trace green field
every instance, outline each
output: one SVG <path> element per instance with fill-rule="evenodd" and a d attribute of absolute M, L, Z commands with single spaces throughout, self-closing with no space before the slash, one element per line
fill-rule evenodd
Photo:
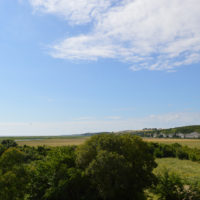
<path fill-rule="evenodd" d="M 35 146 L 42 145 L 53 146 L 72 145 L 77 145 L 81 144 L 89 138 L 89 136 L 85 136 L 81 137 L 79 136 L 75 136 L 77 137 L 56 137 L 50 138 L 52 137 L 46 138 L 34 138 L 30 139 L 26 138 L 24 139 L 17 138 L 17 143 L 20 145 L 25 145 Z M 145 141 L 150 142 L 154 142 L 163 143 L 167 144 L 178 143 L 182 145 L 187 145 L 188 147 L 195 148 L 200 148 L 200 139 L 170 139 L 148 138 L 144 138 Z M 22 140 L 23 141 L 18 141 L 18 140 Z M 40 140 L 35 140 L 38 139 Z"/>
<path fill-rule="evenodd" d="M 160 159 L 156 159 L 156 161 L 158 165 L 156 169 L 155 168 L 154 173 L 158 173 L 165 169 L 165 168 L 172 172 L 173 172 L 177 173 L 180 177 L 188 182 L 193 182 L 200 181 L 200 163 L 196 162 L 193 162 L 189 160 L 182 160 L 175 158 L 162 158 Z"/>
<path fill-rule="evenodd" d="M 156 163 L 158 164 L 157 168 L 155 168 L 153 172 L 156 174 L 162 174 L 165 169 L 169 170 L 169 172 L 171 172 L 175 173 L 180 176 L 181 179 L 185 182 L 189 184 L 193 183 L 200 182 L 200 163 L 189 161 L 191 160 L 182 160 L 175 158 L 162 158 L 160 159 L 156 159 Z M 149 197 L 148 196 L 147 200 L 158 200 L 159 198 L 158 196 L 152 193 L 148 190 L 147 189 L 146 193 Z"/>
<path fill-rule="evenodd" d="M 88 139 L 88 137 L 76 137 L 72 138 L 65 138 L 59 139 L 61 138 L 57 139 L 46 139 L 30 140 L 16 141 L 19 145 L 23 145 L 36 146 L 46 145 L 47 146 L 57 146 L 74 145 L 78 145 L 84 143 L 84 141 Z"/>
<path fill-rule="evenodd" d="M 11 139 L 16 140 L 16 142 L 20 145 L 24 145 L 37 146 L 41 145 L 54 146 L 73 145 L 78 145 L 83 143 L 91 136 L 84 136 L 78 135 L 80 136 L 44 136 L 20 137 L 0 137 L 0 141 L 4 139 Z M 200 139 L 181 139 L 163 138 L 143 138 L 144 141 L 151 142 L 163 143 L 167 144 L 178 143 L 182 145 L 185 145 L 192 148 L 200 148 Z"/>
<path fill-rule="evenodd" d="M 169 138 L 171 139 L 165 138 L 144 138 L 144 141 L 150 142 L 154 142 L 167 144 L 178 143 L 182 145 L 185 145 L 192 148 L 200 148 L 200 139 L 173 139 Z"/>

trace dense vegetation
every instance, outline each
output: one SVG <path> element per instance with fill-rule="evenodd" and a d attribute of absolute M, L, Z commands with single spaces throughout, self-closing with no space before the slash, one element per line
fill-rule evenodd
<path fill-rule="evenodd" d="M 200 163 L 200 149 L 196 148 L 190 148 L 186 146 L 183 146 L 177 143 L 171 144 L 164 144 L 154 143 L 152 142 L 147 145 L 149 145 L 151 150 L 155 157 L 160 158 L 172 157 L 176 157 L 180 159 L 190 160 L 195 161 L 199 161 Z"/>
<path fill-rule="evenodd" d="M 189 133 L 196 132 L 200 133 L 200 125 L 195 125 L 193 126 L 185 126 L 173 128 L 167 129 L 163 129 L 162 132 L 165 133 L 171 134 L 174 133 Z"/>
<path fill-rule="evenodd" d="M 43 146 L 36 147 L 22 146 L 18 146 L 16 142 L 12 140 L 3 140 L 0 145 L 0 200 L 96 200 L 112 200 L 116 199 L 125 200 L 142 200 L 153 194 L 164 200 L 193 199 L 200 199 L 200 191 L 197 183 L 189 185 L 176 175 L 168 171 L 155 175 L 152 170 L 157 166 L 154 157 L 177 157 L 181 159 L 190 159 L 196 161 L 200 161 L 200 154 L 198 149 L 193 149 L 176 144 L 172 145 L 167 145 L 144 142 L 140 137 L 128 134 L 119 135 L 113 134 L 102 134 L 93 136 L 83 144 L 78 146 L 47 147 Z"/>
<path fill-rule="evenodd" d="M 175 173 L 182 178 L 185 183 L 192 184 L 200 181 L 200 163 L 198 162 L 194 162 L 190 160 L 181 160 L 177 158 L 156 158 L 156 162 L 158 165 L 153 171 L 154 174 L 160 174 L 162 173 L 164 169 L 166 169 L 171 172 Z"/>

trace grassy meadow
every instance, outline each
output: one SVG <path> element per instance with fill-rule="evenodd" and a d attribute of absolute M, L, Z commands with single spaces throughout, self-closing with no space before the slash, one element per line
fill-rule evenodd
<path fill-rule="evenodd" d="M 169 171 L 177 173 L 179 176 L 188 182 L 195 182 L 200 180 L 200 163 L 191 161 L 189 160 L 182 160 L 175 158 L 162 158 L 160 159 L 156 159 L 157 164 L 158 164 L 157 168 L 154 169 L 154 173 L 158 173 L 165 169 L 168 169 Z"/>
<path fill-rule="evenodd" d="M 90 137 L 88 136 L 65 136 L 61 137 L 57 136 L 58 137 L 54 136 L 55 137 L 25 137 L 11 138 L 14 139 L 20 145 L 38 146 L 43 145 L 50 146 L 54 146 L 73 145 L 78 145 L 83 143 Z M 182 145 L 185 145 L 192 148 L 200 148 L 200 139 L 181 139 L 155 138 L 143 138 L 144 141 L 151 142 L 163 143 L 167 144 L 178 143 Z"/>
<path fill-rule="evenodd" d="M 88 139 L 90 137 L 75 137 L 71 138 L 64 138 L 60 139 L 62 138 L 55 139 L 57 138 L 49 139 L 41 139 L 29 140 L 15 141 L 20 145 L 37 146 L 43 146 L 41 145 L 50 146 L 59 146 L 74 145 L 78 145 L 84 143 L 84 141 Z"/>
<path fill-rule="evenodd" d="M 178 143 L 182 145 L 185 145 L 192 148 L 200 148 L 200 139 L 184 139 L 174 138 L 176 139 L 172 138 L 174 139 L 170 138 L 144 138 L 143 137 L 144 141 L 150 142 L 154 142 L 167 144 Z"/>
<path fill-rule="evenodd" d="M 157 157 L 156 162 L 158 165 L 153 171 L 155 175 L 162 174 L 163 174 L 164 170 L 166 170 L 166 169 L 170 172 L 175 173 L 186 183 L 189 185 L 200 181 L 200 163 L 191 161 L 192 160 L 181 160 L 177 158 L 162 158 L 158 159 Z M 146 193 L 148 196 L 147 200 L 159 200 L 159 196 L 156 195 L 147 190 Z"/>

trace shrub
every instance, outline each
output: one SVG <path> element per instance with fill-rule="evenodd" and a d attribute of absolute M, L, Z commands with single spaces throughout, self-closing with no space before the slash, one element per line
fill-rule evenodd
<path fill-rule="evenodd" d="M 7 148 L 14 147 L 18 146 L 17 145 L 17 144 L 14 140 L 6 139 L 8 140 L 3 140 L 2 139 L 1 144 Z"/>
<path fill-rule="evenodd" d="M 162 173 L 157 175 L 158 180 L 158 184 L 155 186 L 154 193 L 158 195 L 159 196 L 159 200 L 182 200 L 183 198 L 184 185 L 183 185 L 182 181 L 179 176 L 178 176 L 174 173 L 170 173 L 169 171 L 165 169 Z"/>
<path fill-rule="evenodd" d="M 199 183 L 197 183 L 189 184 L 185 182 L 176 174 L 165 169 L 160 173 L 162 174 L 158 174 L 157 177 L 158 183 L 154 186 L 153 190 L 152 190 L 154 194 L 158 195 L 158 199 L 161 200 L 199 200 L 200 198 L 200 187 Z"/>

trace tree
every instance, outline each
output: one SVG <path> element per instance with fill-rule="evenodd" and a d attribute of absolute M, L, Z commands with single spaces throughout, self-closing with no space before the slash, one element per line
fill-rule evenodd
<path fill-rule="evenodd" d="M 19 200 L 24 199 L 24 196 L 26 192 L 26 188 L 28 181 L 28 173 L 24 164 L 24 160 L 25 156 L 24 153 L 15 148 L 9 148 L 1 155 L 0 160 L 0 199 L 7 200 Z"/>
<path fill-rule="evenodd" d="M 10 148 L 8 149 L 1 155 L 0 160 L 0 167 L 3 172 L 5 172 L 11 170 L 16 166 L 22 165 L 24 162 L 25 158 L 25 154 L 16 148 Z"/>
<path fill-rule="evenodd" d="M 8 139 L 6 140 L 2 140 L 1 144 L 7 148 L 14 147 L 18 146 L 17 145 L 17 144 L 14 140 Z"/>
<path fill-rule="evenodd" d="M 31 182 L 29 186 L 29 195 L 30 193 L 29 199 L 32 200 L 44 199 L 45 200 L 79 200 L 84 199 L 84 194 L 87 190 L 88 185 L 86 181 L 82 175 L 82 171 L 76 167 L 75 162 L 75 155 L 74 153 L 75 147 L 57 147 L 52 149 L 48 154 L 45 159 L 39 161 L 35 161 L 30 167 L 31 175 Z M 89 199 L 88 197 L 84 200 Z"/>
<path fill-rule="evenodd" d="M 121 135 L 111 134 L 105 134 L 101 135 L 96 135 L 92 137 L 84 144 L 79 147 L 76 152 L 77 156 L 76 161 L 79 167 L 83 169 L 85 173 L 85 175 L 89 177 L 92 185 L 97 189 L 101 199 L 107 200 L 122 199 L 127 200 L 131 199 L 138 200 L 144 199 L 144 189 L 149 187 L 154 182 L 155 178 L 152 172 L 153 168 L 157 166 L 156 165 L 153 155 L 150 151 L 149 147 L 140 137 L 128 134 Z"/>

